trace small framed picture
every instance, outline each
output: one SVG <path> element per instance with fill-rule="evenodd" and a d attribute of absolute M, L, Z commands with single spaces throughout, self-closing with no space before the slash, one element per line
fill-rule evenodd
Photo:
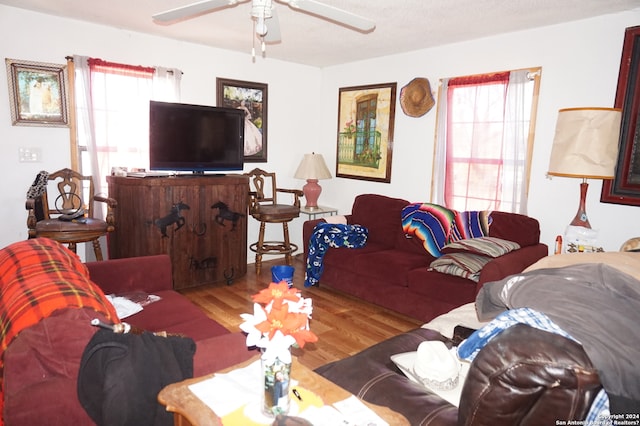
<path fill-rule="evenodd" d="M 268 88 L 267 84 L 217 78 L 217 106 L 236 108 L 243 110 L 245 114 L 245 129 L 244 162 L 267 162 L 267 122 L 268 112 L 267 108 Z"/>
<path fill-rule="evenodd" d="M 68 126 L 67 99 L 66 87 L 67 73 L 65 65 L 15 60 L 7 58 L 6 63 L 9 88 L 9 98 L 12 121 L 12 125 L 63 127 Z"/>

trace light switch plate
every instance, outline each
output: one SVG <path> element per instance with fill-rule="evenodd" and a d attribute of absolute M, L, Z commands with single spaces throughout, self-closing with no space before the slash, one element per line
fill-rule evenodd
<path fill-rule="evenodd" d="M 42 158 L 42 152 L 41 148 L 35 148 L 19 147 L 19 162 L 40 162 Z"/>

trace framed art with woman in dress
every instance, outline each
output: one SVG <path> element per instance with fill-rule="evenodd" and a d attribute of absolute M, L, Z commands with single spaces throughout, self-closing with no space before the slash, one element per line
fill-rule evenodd
<path fill-rule="evenodd" d="M 244 162 L 267 162 L 267 108 L 268 88 L 267 84 L 219 78 L 217 78 L 217 106 L 235 108 L 243 110 L 245 114 L 245 127 Z"/>

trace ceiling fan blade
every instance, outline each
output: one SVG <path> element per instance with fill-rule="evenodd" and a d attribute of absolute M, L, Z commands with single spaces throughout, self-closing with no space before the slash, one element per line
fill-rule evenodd
<path fill-rule="evenodd" d="M 169 23 L 180 20 L 194 17 L 215 10 L 234 6 L 243 1 L 235 0 L 205 0 L 199 2 L 169 10 L 167 11 L 152 15 L 153 20 L 159 23 Z"/>
<path fill-rule="evenodd" d="M 280 26 L 276 7 L 274 8 L 272 10 L 272 17 L 267 19 L 266 20 L 266 25 L 268 30 L 263 40 L 267 43 L 277 43 L 281 41 L 281 37 Z"/>
<path fill-rule="evenodd" d="M 375 29 L 375 22 L 363 17 L 341 9 L 312 0 L 277 0 L 283 3 L 288 4 L 291 8 L 312 14 L 358 30 L 364 32 L 369 32 Z"/>

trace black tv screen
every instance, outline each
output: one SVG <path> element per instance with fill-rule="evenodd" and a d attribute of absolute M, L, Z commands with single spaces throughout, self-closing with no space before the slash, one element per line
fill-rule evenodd
<path fill-rule="evenodd" d="M 198 173 L 242 170 L 244 165 L 244 114 L 241 110 L 230 108 L 151 101 L 150 106 L 149 150 L 150 170 L 157 170 Z"/>

